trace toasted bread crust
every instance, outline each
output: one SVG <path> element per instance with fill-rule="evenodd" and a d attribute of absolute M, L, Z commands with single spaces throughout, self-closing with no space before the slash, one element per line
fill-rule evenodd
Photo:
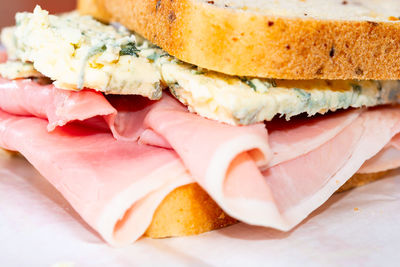
<path fill-rule="evenodd" d="M 77 9 L 81 12 L 92 15 L 94 17 L 104 22 L 107 22 L 111 20 L 111 17 L 104 5 L 103 2 L 105 1 L 93 0 L 84 0 L 82 1 L 78 1 L 77 4 Z"/>
<path fill-rule="evenodd" d="M 162 0 L 79 0 L 79 11 L 84 14 L 89 14 L 103 21 L 117 21 L 147 38 L 181 60 L 209 69 L 233 75 L 289 79 L 400 79 L 400 22 L 343 21 L 323 20 L 308 18 L 273 17 L 248 11 L 219 7 L 199 1 L 189 0 L 170 1 Z"/>
<path fill-rule="evenodd" d="M 195 183 L 183 186 L 176 189 L 167 196 L 159 206 L 154 214 L 152 222 L 144 235 L 153 238 L 160 238 L 178 236 L 194 235 L 228 226 L 238 221 L 225 214 L 222 210 L 198 184 Z"/>

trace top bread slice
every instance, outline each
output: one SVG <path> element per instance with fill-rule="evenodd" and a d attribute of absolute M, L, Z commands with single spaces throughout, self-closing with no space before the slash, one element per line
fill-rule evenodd
<path fill-rule="evenodd" d="M 88 14 L 106 22 L 116 21 L 142 35 L 174 56 L 182 60 L 205 68 L 232 75 L 288 79 L 400 79 L 400 22 L 398 18 L 400 11 L 400 0 L 365 0 L 361 1 L 321 0 L 270 0 L 248 1 L 232 0 L 228 1 L 178 0 L 78 0 L 78 9 L 83 14 Z"/>

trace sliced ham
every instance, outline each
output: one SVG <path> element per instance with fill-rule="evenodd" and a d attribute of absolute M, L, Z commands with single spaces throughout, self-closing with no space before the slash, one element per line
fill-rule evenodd
<path fill-rule="evenodd" d="M 270 213 L 270 205 L 249 205 L 243 206 L 239 199 L 253 200 L 265 204 L 270 197 L 268 193 L 269 189 L 258 167 L 267 165 L 271 155 L 268 143 L 268 134 L 263 124 L 257 124 L 250 126 L 236 127 L 209 120 L 191 113 L 174 99 L 165 95 L 162 100 L 154 104 L 144 121 L 145 125 L 163 137 L 179 155 L 190 172 L 197 181 L 227 213 L 236 218 L 246 217 L 250 220 L 252 215 L 260 212 L 268 217 Z M 234 195 L 234 200 L 227 199 Z"/>
<path fill-rule="evenodd" d="M 354 146 L 350 155 L 339 170 L 329 177 L 318 187 L 316 187 L 310 192 L 311 194 L 304 197 L 298 197 L 298 203 L 288 207 L 284 210 L 284 214 L 289 222 L 296 223 L 303 219 L 309 213 L 324 202 L 360 168 L 364 162 L 378 153 L 396 134 L 400 132 L 400 109 L 397 107 L 382 107 L 364 112 L 358 120 L 362 122 L 362 133 L 361 137 Z M 332 146 L 332 150 L 342 151 L 343 155 L 347 155 L 343 150 L 341 146 Z M 354 128 L 353 125 L 349 126 Z"/>
<path fill-rule="evenodd" d="M 246 223 L 277 228 L 283 230 L 289 230 L 325 201 L 361 167 L 364 162 L 379 152 L 400 129 L 400 109 L 396 107 L 384 107 L 371 110 L 352 111 L 328 117 L 327 121 L 320 120 L 300 125 L 289 130 L 274 129 L 285 132 L 283 136 L 275 135 L 275 155 L 286 155 L 275 161 L 275 166 L 268 168 L 268 146 L 266 146 L 267 135 L 261 125 L 228 128 L 229 126 L 214 122 L 189 113 L 168 97 L 153 105 L 145 120 L 146 125 L 164 138 L 179 155 L 195 179 L 228 214 Z M 312 150 L 301 144 L 303 134 L 304 139 L 312 148 Z M 294 139 L 285 146 L 284 139 L 290 139 L 293 133 Z M 321 124 L 331 132 L 324 133 Z M 295 157 L 289 154 L 290 149 L 294 151 Z M 260 169 L 267 169 L 261 174 Z M 270 161 L 274 162 L 274 155 Z M 276 147 L 281 147 L 280 152 Z"/>
<path fill-rule="evenodd" d="M 267 122 L 266 126 L 269 132 L 269 142 L 274 155 L 268 165 L 270 167 L 289 160 L 294 159 L 311 151 L 319 147 L 327 142 L 334 137 L 350 124 L 361 114 L 361 110 L 351 110 L 349 111 L 340 111 L 333 113 L 313 117 L 295 118 L 290 121 Z"/>
<path fill-rule="evenodd" d="M 131 141 L 136 141 L 140 136 L 145 129 L 143 125 L 143 121 L 145 117 L 151 108 L 151 107 L 154 102 L 146 98 L 139 96 L 132 96 L 134 95 L 127 96 L 109 95 L 106 100 L 117 110 L 114 113 L 104 118 L 105 119 L 115 137 L 120 140 Z"/>
<path fill-rule="evenodd" d="M 152 102 L 136 96 L 127 96 L 121 97 L 117 96 L 106 98 L 100 93 L 93 90 L 83 90 L 78 92 L 58 89 L 51 85 L 41 85 L 29 79 L 17 80 L 12 81 L 0 77 L 0 108 L 9 113 L 17 115 L 32 116 L 47 119 L 48 123 L 47 129 L 52 132 L 55 128 L 77 120 L 82 121 L 99 116 L 91 125 L 101 129 L 109 128 L 113 134 L 115 138 L 126 141 L 130 140 L 134 141 L 138 139 L 140 134 L 145 129 L 142 129 L 142 121 L 147 111 L 146 106 L 150 107 Z"/>
<path fill-rule="evenodd" d="M 3 63 L 7 61 L 8 56 L 6 51 L 0 47 L 0 63 Z"/>
<path fill-rule="evenodd" d="M 398 134 L 377 154 L 373 157 L 365 162 L 362 167 L 358 171 L 358 173 L 375 173 L 395 169 L 400 167 L 400 134 Z"/>
<path fill-rule="evenodd" d="M 400 150 L 392 146 L 388 146 L 383 149 L 376 155 L 372 158 L 366 161 L 363 165 L 358 171 L 357 173 L 367 174 L 368 173 L 377 173 L 379 172 L 391 170 L 400 167 Z"/>
<path fill-rule="evenodd" d="M 275 202 L 286 225 L 282 225 L 282 230 L 290 229 L 302 220 L 315 209 L 323 203 L 361 167 L 364 162 L 376 154 L 390 141 L 392 137 L 400 131 L 400 109 L 387 107 L 363 112 L 360 117 L 329 142 L 315 150 L 298 158 L 276 166 L 268 170 L 264 174 L 273 193 Z"/>
<path fill-rule="evenodd" d="M 285 230 L 291 229 L 325 201 L 362 166 L 383 155 L 391 148 L 400 148 L 400 141 L 393 137 L 400 131 L 400 107 L 384 107 L 368 110 L 346 111 L 282 125 L 269 123 L 270 136 L 264 124 L 257 124 L 249 126 L 231 126 L 206 119 L 191 113 L 177 101 L 166 94 L 160 101 L 152 102 L 139 97 L 106 96 L 89 90 L 77 92 L 59 90 L 51 86 L 40 86 L 29 80 L 9 81 L 2 79 L 0 83 L 0 108 L 8 112 L 0 112 L 0 147 L 20 151 L 66 198 L 88 223 L 113 245 L 127 244 L 134 241 L 145 231 L 151 220 L 153 212 L 164 196 L 178 186 L 197 181 L 228 214 L 243 222 Z"/>
<path fill-rule="evenodd" d="M 42 119 L 31 117 L 16 116 L 0 111 L 0 146 L 12 150 L 18 151 L 32 163 L 34 167 L 56 187 L 86 221 L 108 242 L 112 245 L 117 246 L 130 244 L 137 239 L 144 233 L 151 221 L 155 210 L 164 197 L 174 189 L 179 186 L 193 182 L 180 160 L 173 151 L 114 139 L 112 135 L 108 133 L 100 132 L 76 125 L 70 125 L 59 128 L 50 133 L 46 130 L 47 122 Z"/>
<path fill-rule="evenodd" d="M 311 118 L 296 118 L 287 122 L 275 121 L 266 123 L 269 133 L 269 141 L 273 156 L 267 167 L 271 167 L 281 163 L 301 156 L 315 149 L 324 144 L 334 137 L 357 118 L 363 112 L 360 110 L 354 110 L 350 111 L 341 111 L 329 114 L 318 116 Z M 357 173 L 374 173 L 394 169 L 400 167 L 400 135 L 397 135 L 376 155 L 364 163 Z"/>
<path fill-rule="evenodd" d="M 141 134 L 138 140 L 139 143 L 142 144 L 152 145 L 154 146 L 161 147 L 169 149 L 172 149 L 171 145 L 169 144 L 167 140 L 157 133 L 150 129 L 145 129 Z"/>
<path fill-rule="evenodd" d="M 89 90 L 85 90 L 78 92 L 57 89 L 52 85 L 41 85 L 28 79 L 11 81 L 0 77 L 0 108 L 9 113 L 22 116 L 34 116 L 40 118 L 48 119 L 47 129 L 50 131 L 54 130 L 57 126 L 62 126 L 74 120 L 83 120 L 97 116 L 103 116 L 117 113 L 116 111 L 104 97 L 102 94 Z"/>
<path fill-rule="evenodd" d="M 400 134 L 397 135 L 393 138 L 392 139 L 389 145 L 390 145 L 399 150 L 400 150 Z"/>

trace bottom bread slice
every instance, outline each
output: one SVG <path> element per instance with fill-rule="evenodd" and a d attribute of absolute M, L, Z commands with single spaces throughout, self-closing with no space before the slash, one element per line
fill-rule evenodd
<path fill-rule="evenodd" d="M 223 211 L 198 184 L 195 183 L 183 186 L 176 189 L 169 194 L 158 207 L 154 215 L 151 223 L 144 235 L 151 238 L 159 238 L 183 236 L 194 235 L 218 229 L 237 223 L 238 221 L 225 214 Z M 342 192 L 374 181 L 383 178 L 388 171 L 368 174 L 356 174 L 335 192 L 337 193 Z"/>

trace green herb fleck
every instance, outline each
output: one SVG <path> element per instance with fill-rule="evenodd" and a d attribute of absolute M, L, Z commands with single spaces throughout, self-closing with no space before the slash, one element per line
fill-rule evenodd
<path fill-rule="evenodd" d="M 239 78 L 242 82 L 246 84 L 250 87 L 255 91 L 257 91 L 256 88 L 256 87 L 252 81 L 247 79 L 248 78 L 243 77 L 239 77 Z"/>
<path fill-rule="evenodd" d="M 179 98 L 175 90 L 175 88 L 179 87 L 179 85 L 176 81 L 174 84 L 169 85 L 169 89 L 172 94 L 175 98 L 179 99 Z"/>
<path fill-rule="evenodd" d="M 90 59 L 91 57 L 95 55 L 103 52 L 108 48 L 105 47 L 107 46 L 103 44 L 103 45 L 96 46 L 91 48 L 86 57 L 86 60 Z"/>
<path fill-rule="evenodd" d="M 121 51 L 120 49 L 119 55 L 122 56 L 127 55 L 134 56 L 138 57 L 138 52 L 140 52 L 140 50 L 136 47 L 135 43 L 131 42 L 130 42 L 122 46 L 121 47 Z"/>
<path fill-rule="evenodd" d="M 378 96 L 378 100 L 377 98 L 378 103 L 382 103 L 382 83 L 379 81 L 375 81 L 377 85 L 377 89 L 379 93 Z"/>
<path fill-rule="evenodd" d="M 377 88 L 380 93 L 382 90 L 382 83 L 380 81 L 376 81 L 377 85 Z"/>
<path fill-rule="evenodd" d="M 201 75 L 205 74 L 205 70 L 203 68 L 199 67 L 195 67 L 195 69 L 193 71 L 194 74 L 197 75 Z"/>
<path fill-rule="evenodd" d="M 277 87 L 276 81 L 273 79 L 267 79 L 264 83 L 266 84 L 267 88 L 276 87 Z"/>
<path fill-rule="evenodd" d="M 357 93 L 357 94 L 361 94 L 362 87 L 360 85 L 356 84 L 350 84 L 353 89 L 353 91 Z"/>

